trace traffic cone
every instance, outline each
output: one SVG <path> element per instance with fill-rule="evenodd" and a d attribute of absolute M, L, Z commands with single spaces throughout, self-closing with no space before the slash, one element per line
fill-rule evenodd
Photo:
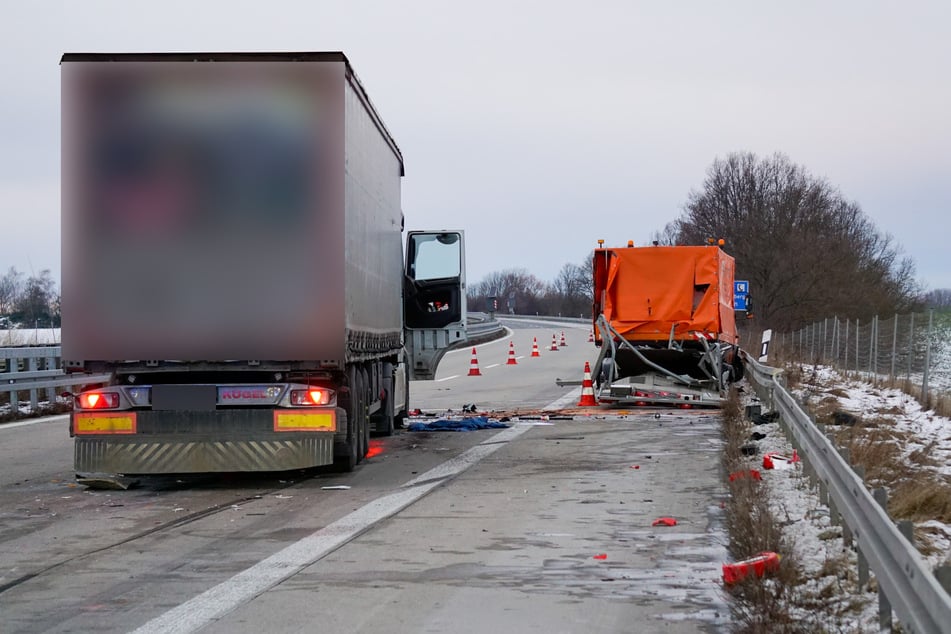
<path fill-rule="evenodd" d="M 558 351 L 558 347 L 556 335 L 554 334 L 553 334 L 551 347 L 550 348 L 551 351 Z"/>
<path fill-rule="evenodd" d="M 481 374 L 478 363 L 476 351 L 476 347 L 473 347 L 468 376 L 481 376 Z"/>
<path fill-rule="evenodd" d="M 577 406 L 584 407 L 597 406 L 598 404 L 594 395 L 590 366 L 586 360 L 584 370 L 584 375 L 582 385 L 582 394 Z"/>
<path fill-rule="evenodd" d="M 594 334 L 592 330 L 590 333 L 589 331 L 588 343 L 592 343 L 596 340 L 594 340 Z"/>
<path fill-rule="evenodd" d="M 515 355 L 514 342 L 510 341 L 510 345 L 508 354 L 508 358 L 506 362 L 507 365 L 516 365 L 517 361 Z"/>
<path fill-rule="evenodd" d="M 537 342 L 537 338 L 533 336 L 533 343 L 531 357 L 540 357 L 540 354 Z"/>
<path fill-rule="evenodd" d="M 562 331 L 561 334 L 560 346 L 562 347 L 566 347 L 567 346 L 566 339 L 564 331 Z"/>

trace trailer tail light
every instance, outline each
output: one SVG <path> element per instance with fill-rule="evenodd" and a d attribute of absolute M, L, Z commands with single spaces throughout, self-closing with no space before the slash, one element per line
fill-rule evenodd
<path fill-rule="evenodd" d="M 293 406 L 317 406 L 330 404 L 332 390 L 324 388 L 311 388 L 304 390 L 292 390 L 290 396 L 290 401 Z"/>
<path fill-rule="evenodd" d="M 118 393 L 110 392 L 89 392 L 79 395 L 78 400 L 80 409 L 88 410 L 89 409 L 113 409 L 119 407 L 119 397 Z"/>

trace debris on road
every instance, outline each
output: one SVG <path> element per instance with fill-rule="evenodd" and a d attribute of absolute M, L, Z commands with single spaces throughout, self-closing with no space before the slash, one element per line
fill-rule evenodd
<path fill-rule="evenodd" d="M 136 479 L 114 474 L 87 474 L 83 475 L 77 474 L 76 478 L 76 482 L 85 486 L 90 489 L 101 490 L 127 490 L 137 485 L 140 482 Z"/>
<path fill-rule="evenodd" d="M 652 523 L 652 526 L 664 526 L 670 527 L 678 525 L 676 519 L 669 517 L 663 517 L 655 519 Z"/>
<path fill-rule="evenodd" d="M 741 479 L 748 477 L 754 480 L 760 481 L 762 479 L 759 471 L 755 469 L 750 469 L 746 471 L 740 471 L 734 472 L 729 475 L 729 479 L 731 482 L 736 480 Z"/>
<path fill-rule="evenodd" d="M 731 585 L 742 581 L 751 575 L 755 575 L 758 578 L 763 578 L 767 573 L 778 571 L 780 562 L 780 556 L 774 552 L 764 552 L 752 558 L 730 564 L 723 564 L 722 568 L 724 584 Z"/>
<path fill-rule="evenodd" d="M 442 419 L 428 423 L 413 423 L 408 426 L 408 431 L 470 431 L 484 429 L 509 428 L 508 424 L 495 421 L 489 421 L 488 417 L 480 416 L 478 417 L 470 417 L 457 420 Z"/>

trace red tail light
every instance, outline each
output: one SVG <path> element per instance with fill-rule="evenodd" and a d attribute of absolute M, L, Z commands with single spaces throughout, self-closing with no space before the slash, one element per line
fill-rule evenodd
<path fill-rule="evenodd" d="M 329 404 L 332 392 L 331 390 L 324 388 L 311 388 L 306 390 L 292 390 L 290 396 L 290 401 L 292 405 L 301 406 L 316 406 Z"/>
<path fill-rule="evenodd" d="M 109 409 L 118 407 L 119 403 L 119 394 L 112 392 L 89 392 L 79 395 L 78 400 L 80 409 Z"/>

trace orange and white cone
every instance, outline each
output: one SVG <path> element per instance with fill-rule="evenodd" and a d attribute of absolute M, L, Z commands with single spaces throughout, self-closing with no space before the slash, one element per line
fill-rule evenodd
<path fill-rule="evenodd" d="M 562 331 L 561 334 L 560 345 L 561 347 L 565 347 L 567 346 L 566 337 L 564 331 Z"/>
<path fill-rule="evenodd" d="M 590 367 L 589 362 L 585 362 L 581 397 L 577 405 L 580 407 L 589 407 L 598 405 L 594 393 Z"/>
<path fill-rule="evenodd" d="M 594 340 L 594 334 L 592 330 L 589 334 L 588 341 L 588 343 L 592 343 L 596 340 Z"/>
<path fill-rule="evenodd" d="M 480 368 L 479 367 L 477 357 L 476 349 L 477 348 L 473 347 L 468 376 L 481 376 Z"/>
<path fill-rule="evenodd" d="M 552 351 L 558 351 L 558 347 L 557 338 L 555 334 L 553 334 L 552 339 L 552 343 L 550 349 Z"/>
<path fill-rule="evenodd" d="M 514 346 L 514 342 L 510 341 L 510 345 L 508 354 L 508 358 L 506 362 L 507 365 L 516 365 L 517 363 Z"/>
<path fill-rule="evenodd" d="M 540 357 L 540 354 L 537 342 L 537 338 L 533 336 L 533 343 L 531 357 Z"/>

